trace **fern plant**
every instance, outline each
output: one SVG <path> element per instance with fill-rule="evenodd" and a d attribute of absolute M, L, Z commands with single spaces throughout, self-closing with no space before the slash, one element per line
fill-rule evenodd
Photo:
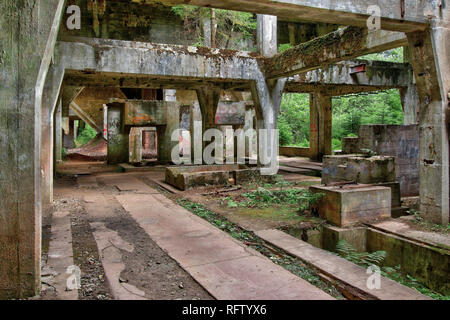
<path fill-rule="evenodd" d="M 347 260 L 351 262 L 364 267 L 368 267 L 372 265 L 376 265 L 380 266 L 386 257 L 386 251 L 377 251 L 372 253 L 364 252 L 359 252 L 351 245 L 344 240 L 340 240 L 337 244 L 336 249 L 337 254 Z"/>

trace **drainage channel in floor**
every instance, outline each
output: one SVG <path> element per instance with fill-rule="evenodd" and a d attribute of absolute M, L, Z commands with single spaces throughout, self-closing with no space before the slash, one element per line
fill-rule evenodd
<path fill-rule="evenodd" d="M 404 238 L 399 234 L 393 234 L 384 230 L 368 225 L 364 225 L 347 228 L 341 228 L 328 225 L 322 225 L 313 229 L 307 229 L 294 226 L 282 228 L 284 232 L 289 234 L 316 247 L 338 255 L 358 265 L 367 267 L 367 261 L 371 260 L 381 268 L 382 275 L 409 287 L 414 288 L 423 294 L 436 299 L 450 299 L 450 285 L 449 281 L 450 267 L 450 250 L 418 240 Z"/>

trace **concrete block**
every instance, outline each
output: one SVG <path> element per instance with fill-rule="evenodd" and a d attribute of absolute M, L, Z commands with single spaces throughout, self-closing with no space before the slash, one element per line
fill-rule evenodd
<path fill-rule="evenodd" d="M 344 240 L 351 245 L 359 252 L 366 252 L 366 227 L 342 228 L 337 227 L 329 225 L 324 225 L 322 232 L 322 248 L 328 251 L 335 252 L 337 244 L 340 240 Z"/>
<path fill-rule="evenodd" d="M 358 153 L 360 152 L 359 143 L 359 138 L 357 137 L 345 137 L 343 138 L 342 139 L 342 154 L 353 154 Z"/>
<path fill-rule="evenodd" d="M 332 224 L 340 227 L 347 226 L 376 219 L 390 217 L 391 213 L 391 189 L 386 187 L 382 187 L 363 185 L 349 185 L 341 187 L 315 186 L 310 188 L 311 192 L 316 193 L 322 193 L 326 195 L 317 203 L 317 208 L 320 216 Z"/>
<path fill-rule="evenodd" d="M 396 182 L 396 173 L 395 158 L 387 156 L 376 156 L 368 158 L 367 157 L 350 155 L 346 156 L 339 155 L 341 156 L 325 156 L 323 162 L 322 183 L 327 184 L 335 182 L 352 181 L 364 184 L 368 184 L 390 182 Z"/>

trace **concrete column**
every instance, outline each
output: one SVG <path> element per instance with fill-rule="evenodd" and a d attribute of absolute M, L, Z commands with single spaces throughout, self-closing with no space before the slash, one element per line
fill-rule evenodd
<path fill-rule="evenodd" d="M 254 97 L 255 106 L 257 109 L 256 115 L 257 121 L 258 143 L 258 163 L 262 168 L 263 166 L 262 173 L 268 175 L 276 174 L 278 171 L 278 162 L 279 146 L 278 135 L 274 137 L 277 127 L 277 120 L 286 81 L 286 79 L 266 82 L 266 81 L 263 77 L 256 82 L 256 86 L 251 89 Z M 265 131 L 260 131 L 262 129 Z M 269 163 L 269 158 L 271 159 Z"/>
<path fill-rule="evenodd" d="M 449 109 L 450 77 L 450 64 L 448 47 L 450 49 L 450 10 L 444 9 L 442 20 L 432 20 L 430 30 L 407 34 L 411 55 L 411 60 L 416 78 L 420 104 L 419 111 L 419 151 L 420 209 L 421 214 L 426 220 L 447 225 L 449 221 L 449 127 L 450 113 Z"/>
<path fill-rule="evenodd" d="M 323 94 L 319 92 L 310 95 L 310 158 L 314 160 L 322 160 L 323 156 L 332 154 L 332 97 Z"/>
<path fill-rule="evenodd" d="M 68 132 L 65 132 L 63 138 L 63 147 L 67 149 L 71 149 L 75 147 L 75 142 L 74 144 L 75 138 L 75 121 L 70 119 L 66 118 L 68 123 Z"/>
<path fill-rule="evenodd" d="M 416 84 L 412 83 L 406 88 L 400 89 L 400 93 L 404 115 L 404 125 L 418 124 L 418 115 L 420 102 L 419 101 L 419 97 Z"/>
<path fill-rule="evenodd" d="M 316 98 L 317 98 L 315 94 L 310 94 L 310 158 L 313 160 L 319 160 L 320 156 L 319 155 L 319 131 L 320 123 L 319 112 L 317 107 Z"/>
<path fill-rule="evenodd" d="M 180 125 L 180 108 L 179 104 L 172 102 L 168 102 L 166 107 L 167 117 L 167 124 L 164 126 L 157 126 L 158 142 L 158 161 L 163 164 L 168 163 L 172 161 L 172 149 L 179 145 L 179 141 L 172 141 L 172 135 L 174 131 L 179 129 Z"/>
<path fill-rule="evenodd" d="M 54 156 L 54 133 L 55 135 L 54 122 L 55 113 L 58 103 L 58 99 L 62 85 L 64 74 L 63 70 L 55 66 L 51 66 L 48 72 L 44 87 L 42 102 L 41 153 L 41 182 L 42 208 L 46 210 L 50 207 L 53 202 L 53 193 L 54 163 L 55 161 Z"/>
<path fill-rule="evenodd" d="M 112 103 L 108 105 L 108 130 L 107 153 L 107 160 L 109 164 L 127 163 L 129 160 L 129 136 L 127 132 L 125 132 L 124 119 L 124 109 L 125 105 L 122 103 Z"/>
<path fill-rule="evenodd" d="M 62 126 L 62 103 L 60 99 L 57 108 L 55 112 L 55 140 L 54 138 L 55 144 L 55 158 L 56 162 L 60 162 L 63 160 L 62 157 L 62 137 L 63 133 Z"/>
<path fill-rule="evenodd" d="M 324 155 L 332 155 L 332 97 L 320 94 L 318 94 L 316 100 L 319 105 L 318 107 L 319 113 L 320 122 L 319 129 L 319 154 L 322 159 Z"/>
<path fill-rule="evenodd" d="M 273 57 L 278 52 L 277 31 L 277 16 L 263 15 L 257 14 L 257 41 L 258 51 L 263 55 L 267 57 Z"/>
<path fill-rule="evenodd" d="M 217 88 L 205 87 L 207 88 L 201 88 L 197 90 L 197 96 L 201 112 L 202 122 L 202 137 L 206 131 L 210 129 L 218 129 L 218 125 L 216 123 L 216 116 L 218 105 L 220 98 L 220 90 Z M 202 141 L 202 152 L 211 142 Z"/>
<path fill-rule="evenodd" d="M 190 114 L 190 122 L 191 156 L 191 160 L 193 164 L 203 164 L 203 158 L 202 151 L 203 153 L 202 124 L 202 117 L 200 108 L 198 102 L 193 104 L 191 107 Z"/>
<path fill-rule="evenodd" d="M 64 1 L 53 0 L 43 1 L 25 0 L 21 1 L 3 0 L 0 3 L 0 72 L 2 79 L 0 90 L 0 161 L 2 168 L 0 172 L 0 243 L 0 299 L 13 299 L 30 297 L 39 293 L 41 282 L 40 274 L 41 242 L 41 145 L 41 113 L 43 89 L 50 63 L 64 6 Z"/>
<path fill-rule="evenodd" d="M 250 130 L 254 130 L 254 134 L 253 138 L 247 135 L 246 135 L 245 139 L 246 147 L 246 152 L 245 156 L 249 158 L 255 156 L 256 156 L 257 148 L 256 122 L 255 116 L 255 112 L 254 107 L 246 107 L 245 121 L 244 132 L 250 132 Z"/>
<path fill-rule="evenodd" d="M 278 137 L 273 137 L 273 129 L 277 129 L 277 120 L 286 79 L 266 81 L 263 74 L 252 88 L 253 101 L 254 99 L 256 110 L 258 138 L 258 164 L 263 167 L 262 174 L 276 174 L 278 171 L 278 162 L 279 144 Z M 257 15 L 257 46 L 261 55 L 268 57 L 272 57 L 278 52 L 277 31 L 277 16 Z M 264 128 L 268 134 L 264 137 L 259 130 Z M 267 157 L 277 161 L 275 165 L 272 160 L 269 164 Z"/>

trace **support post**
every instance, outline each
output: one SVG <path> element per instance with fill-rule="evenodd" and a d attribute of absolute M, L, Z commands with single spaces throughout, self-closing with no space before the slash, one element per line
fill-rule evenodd
<path fill-rule="evenodd" d="M 420 104 L 419 111 L 419 149 L 420 211 L 421 215 L 428 221 L 445 225 L 449 224 L 449 128 L 450 114 L 449 110 L 450 76 L 450 62 L 448 58 L 448 49 L 450 45 L 450 13 L 448 9 L 443 12 L 442 20 L 432 20 L 432 27 L 426 31 L 407 34 L 411 56 L 411 60 L 416 78 Z"/>
<path fill-rule="evenodd" d="M 172 102 L 168 102 L 166 107 L 167 117 L 167 124 L 163 126 L 157 126 L 158 142 L 158 162 L 162 164 L 166 164 L 172 161 L 172 149 L 179 145 L 179 141 L 172 141 L 172 135 L 174 131 L 179 129 L 180 123 L 180 104 Z"/>
<path fill-rule="evenodd" d="M 127 132 L 125 132 L 124 119 L 124 107 L 125 107 L 123 103 L 112 103 L 108 105 L 108 130 L 107 153 L 107 160 L 109 164 L 127 163 L 129 160 L 129 136 Z"/>
<path fill-rule="evenodd" d="M 63 133 L 62 130 L 62 102 L 63 101 L 59 100 L 57 108 L 55 112 L 55 140 L 54 138 L 55 144 L 55 160 L 56 162 L 60 162 L 63 160 L 62 155 L 62 137 Z"/>
<path fill-rule="evenodd" d="M 216 116 L 218 105 L 220 98 L 220 89 L 213 87 L 204 87 L 197 90 L 197 96 L 201 112 L 202 122 L 202 138 L 207 130 L 212 129 L 218 129 L 216 122 Z M 202 152 L 209 143 L 202 140 Z"/>
<path fill-rule="evenodd" d="M 0 161 L 2 168 L 0 172 L 0 243 L 0 299 L 20 299 L 38 295 L 41 285 L 40 269 L 41 255 L 41 230 L 42 226 L 41 185 L 41 112 L 44 87 L 64 7 L 64 0 L 33 1 L 29 0 L 18 1 L 2 0 L 0 4 L 0 72 L 2 79 L 0 89 Z"/>
<path fill-rule="evenodd" d="M 310 159 L 321 161 L 324 155 L 332 155 L 332 97 L 319 92 L 315 93 L 310 95 Z"/>

